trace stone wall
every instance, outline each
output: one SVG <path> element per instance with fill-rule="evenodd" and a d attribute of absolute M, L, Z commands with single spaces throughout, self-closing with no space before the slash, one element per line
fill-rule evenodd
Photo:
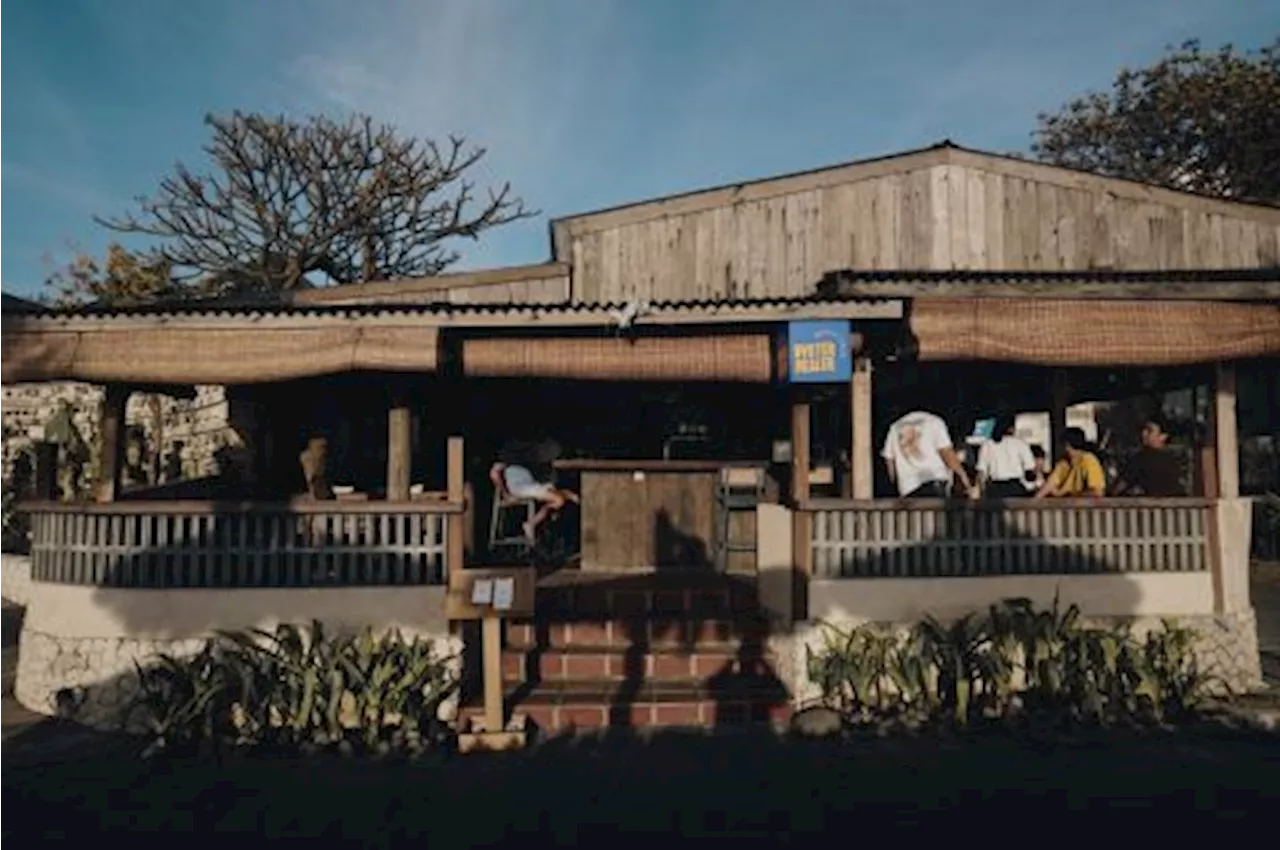
<path fill-rule="evenodd" d="M 156 397 L 160 399 L 161 419 L 160 451 L 167 460 L 179 442 L 184 444 L 180 455 L 171 465 L 185 477 L 198 477 L 215 473 L 214 453 L 229 440 L 226 388 L 220 386 L 197 386 L 193 399 L 181 399 L 163 395 L 136 393 L 129 398 L 126 420 L 130 426 L 141 428 L 145 436 L 149 457 L 156 447 L 156 423 L 149 399 Z M 72 382 L 0 386 L 0 420 L 3 426 L 2 454 L 4 474 L 7 479 L 17 452 L 43 437 L 44 426 L 64 401 L 71 405 L 73 422 L 84 439 L 92 446 L 96 440 L 99 412 L 104 390 L 100 386 Z"/>
<path fill-rule="evenodd" d="M 147 665 L 159 652 L 179 657 L 195 654 L 215 630 L 272 629 L 281 622 L 305 624 L 317 618 L 331 630 L 357 630 L 371 625 L 377 630 L 398 629 L 407 638 L 430 640 L 439 656 L 451 659 L 451 674 L 462 676 L 462 640 L 451 633 L 443 611 L 444 587 L 386 588 L 140 590 L 97 588 L 34 582 L 30 589 L 21 637 L 14 697 L 31 711 L 51 716 L 62 715 L 94 728 L 117 729 L 126 720 L 125 711 L 139 691 L 135 664 Z M 457 696 L 441 707 L 441 719 L 450 720 L 457 714 Z"/>
<path fill-rule="evenodd" d="M 1262 682 L 1255 613 L 1250 611 L 1224 615 L 1198 615 L 1171 617 L 1104 617 L 1082 618 L 1082 624 L 1100 627 L 1128 624 L 1135 636 L 1140 638 L 1150 631 L 1160 629 L 1163 622 L 1193 630 L 1198 636 L 1196 647 L 1197 662 L 1201 670 L 1216 678 L 1234 693 L 1242 693 L 1258 689 Z M 770 641 L 770 650 L 778 677 L 789 687 L 797 707 L 816 703 L 822 696 L 820 687 L 809 678 L 807 660 L 810 652 L 819 652 L 825 644 L 824 632 L 828 626 L 846 633 L 868 622 L 863 618 L 833 616 L 821 621 L 802 623 L 790 634 L 773 636 Z M 914 623 L 884 623 L 875 625 L 888 631 L 907 631 Z"/>
<path fill-rule="evenodd" d="M 31 591 L 31 564 L 29 556 L 6 553 L 0 556 L 0 597 L 13 604 L 24 606 L 28 604 Z"/>

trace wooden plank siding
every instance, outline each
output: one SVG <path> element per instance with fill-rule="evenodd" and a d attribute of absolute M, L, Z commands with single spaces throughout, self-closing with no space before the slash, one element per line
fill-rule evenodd
<path fill-rule="evenodd" d="M 567 219 L 555 223 L 557 247 L 573 265 L 573 300 L 581 302 L 795 296 L 809 293 L 826 272 L 839 269 L 880 270 L 1156 270 L 1210 268 L 1253 268 L 1280 264 L 1280 210 L 1219 201 L 1017 161 L 943 149 L 950 157 L 905 154 L 901 168 L 834 169 L 826 181 L 817 173 L 706 193 L 705 204 L 692 195 Z"/>

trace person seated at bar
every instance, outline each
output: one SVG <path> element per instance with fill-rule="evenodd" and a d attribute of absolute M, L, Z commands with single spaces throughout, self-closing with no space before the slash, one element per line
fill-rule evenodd
<path fill-rule="evenodd" d="M 1063 433 L 1064 455 L 1055 466 L 1045 482 L 1035 494 L 1035 498 L 1056 497 L 1102 497 L 1107 487 L 1105 473 L 1097 456 L 1088 450 L 1088 440 L 1082 429 L 1070 426 Z"/>
<path fill-rule="evenodd" d="M 984 497 L 1000 499 L 1026 497 L 1030 494 L 1036 463 L 1029 445 L 1015 435 L 1015 420 L 1012 415 L 1002 414 L 997 417 L 992 439 L 983 442 L 978 452 L 976 468 L 979 489 Z"/>
<path fill-rule="evenodd" d="M 529 520 L 522 524 L 523 533 L 532 543 L 536 538 L 537 529 L 553 515 L 558 513 L 569 503 L 578 504 L 581 498 L 573 491 L 555 486 L 550 480 L 549 465 L 559 453 L 559 446 L 552 441 L 544 441 L 538 444 L 508 443 L 498 454 L 498 458 L 490 467 L 489 476 L 499 497 L 537 501 L 540 505 L 539 510 Z M 544 474 L 536 475 L 535 470 Z"/>
<path fill-rule="evenodd" d="M 336 498 L 328 477 L 327 466 L 327 439 L 319 435 L 314 435 L 309 438 L 305 449 L 299 454 L 299 462 L 302 470 L 307 494 L 314 500 L 332 500 Z"/>
<path fill-rule="evenodd" d="M 1184 482 L 1181 458 L 1168 447 L 1170 436 L 1166 422 L 1158 412 L 1145 418 L 1140 433 L 1141 450 L 1129 461 L 1113 487 L 1113 495 L 1142 496 L 1157 498 L 1169 498 L 1184 497 L 1188 495 Z"/>
<path fill-rule="evenodd" d="M 946 498 L 953 475 L 959 477 L 966 493 L 972 493 L 972 481 L 953 446 L 947 425 L 941 417 L 925 411 L 913 411 L 901 416 L 890 426 L 882 451 L 889 480 L 893 482 L 902 498 Z"/>

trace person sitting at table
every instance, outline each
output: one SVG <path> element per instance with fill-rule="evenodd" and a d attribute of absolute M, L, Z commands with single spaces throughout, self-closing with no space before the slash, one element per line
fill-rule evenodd
<path fill-rule="evenodd" d="M 1140 434 L 1141 450 L 1127 465 L 1113 487 L 1113 495 L 1142 496 L 1157 498 L 1174 498 L 1188 495 L 1184 482 L 1182 464 L 1178 455 L 1167 447 L 1170 437 L 1166 423 L 1162 415 L 1155 413 L 1145 418 Z"/>
<path fill-rule="evenodd" d="M 490 467 L 489 476 L 498 497 L 539 502 L 540 507 L 534 516 L 522 524 L 523 533 L 532 543 L 536 538 L 537 529 L 553 515 L 559 513 L 567 503 L 580 504 L 580 497 L 571 490 L 557 487 L 549 481 L 550 474 L 547 468 L 558 452 L 559 447 L 549 440 L 538 444 L 508 443 L 499 453 L 498 458 Z M 535 470 L 545 473 L 543 477 L 535 475 Z"/>
<path fill-rule="evenodd" d="M 1013 415 L 1003 414 L 997 417 L 992 439 L 983 442 L 978 452 L 976 471 L 980 489 L 985 497 L 1001 499 L 1026 497 L 1030 495 L 1029 486 L 1034 477 L 1035 461 L 1030 446 L 1015 435 L 1015 421 Z"/>
<path fill-rule="evenodd" d="M 1063 434 L 1064 456 L 1055 466 L 1046 481 L 1035 494 L 1034 498 L 1057 497 L 1102 497 L 1106 492 L 1106 478 L 1103 468 L 1097 456 L 1088 450 L 1088 441 L 1082 429 L 1070 426 Z"/>

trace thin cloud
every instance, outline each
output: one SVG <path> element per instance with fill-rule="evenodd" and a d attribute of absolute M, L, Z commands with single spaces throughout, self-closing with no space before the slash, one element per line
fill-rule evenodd
<path fill-rule="evenodd" d="M 7 180 L 38 197 L 87 215 L 100 214 L 110 209 L 113 202 L 112 198 L 89 181 L 77 181 L 41 170 L 10 162 L 0 166 L 0 184 Z"/>

